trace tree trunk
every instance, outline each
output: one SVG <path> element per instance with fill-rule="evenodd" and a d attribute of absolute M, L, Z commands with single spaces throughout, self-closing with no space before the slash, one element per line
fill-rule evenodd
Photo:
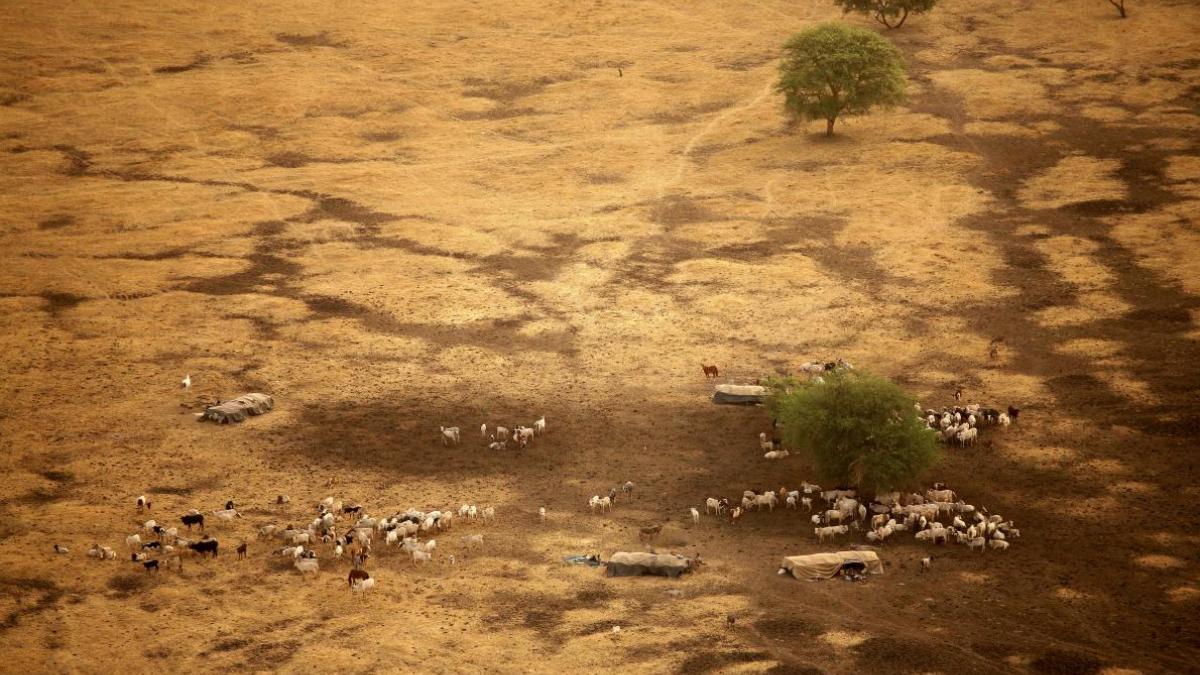
<path fill-rule="evenodd" d="M 1125 0 L 1109 0 L 1110 4 L 1117 8 L 1119 13 L 1120 18 L 1127 18 L 1126 10 L 1124 4 Z"/>
<path fill-rule="evenodd" d="M 908 9 L 904 9 L 901 14 L 897 23 L 894 24 L 890 23 L 888 17 L 882 13 L 877 14 L 876 19 L 888 28 L 891 29 L 900 27 L 904 24 L 909 13 Z"/>
<path fill-rule="evenodd" d="M 827 118 L 827 125 L 826 136 L 830 137 L 833 135 L 835 120 L 837 118 Z"/>

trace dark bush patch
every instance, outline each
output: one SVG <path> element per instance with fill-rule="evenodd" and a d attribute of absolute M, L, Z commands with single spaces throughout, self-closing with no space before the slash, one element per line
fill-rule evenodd
<path fill-rule="evenodd" d="M 44 230 L 56 229 L 69 226 L 75 223 L 75 217 L 68 215 L 59 215 L 41 221 L 37 224 L 39 229 Z"/>
<path fill-rule="evenodd" d="M 150 579 L 145 573 L 120 573 L 108 579 L 107 586 L 111 590 L 125 597 L 144 590 L 150 584 Z"/>
<path fill-rule="evenodd" d="M 61 483 L 66 483 L 74 481 L 74 474 L 68 471 L 50 470 L 46 470 L 39 473 L 41 475 L 49 480 Z"/>
<path fill-rule="evenodd" d="M 745 663 L 768 659 L 770 655 L 766 652 L 742 650 L 735 651 L 699 651 L 684 661 L 680 668 L 680 673 L 700 673 L 717 671 L 730 664 Z"/>
<path fill-rule="evenodd" d="M 348 46 L 347 42 L 335 41 L 330 38 L 328 32 L 322 31 L 322 32 L 311 34 L 299 34 L 281 33 L 274 35 L 277 41 L 296 47 L 319 47 L 344 48 Z"/>
<path fill-rule="evenodd" d="M 161 66 L 154 69 L 153 73 L 164 74 L 175 74 L 189 71 L 201 68 L 207 65 L 212 61 L 211 57 L 205 54 L 199 54 L 190 62 L 185 64 Z"/>
<path fill-rule="evenodd" d="M 1049 650 L 1041 655 L 1030 664 L 1031 668 L 1034 672 L 1050 675 L 1093 675 L 1101 670 L 1102 664 L 1098 659 L 1086 654 L 1057 650 Z"/>

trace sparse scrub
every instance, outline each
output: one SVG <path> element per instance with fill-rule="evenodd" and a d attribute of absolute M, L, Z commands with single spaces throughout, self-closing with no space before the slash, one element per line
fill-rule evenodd
<path fill-rule="evenodd" d="M 797 34 L 786 43 L 776 91 L 785 95 L 785 109 L 799 120 L 825 119 L 827 123 L 826 135 L 832 137 L 835 121 L 842 116 L 867 113 L 872 107 L 893 105 L 904 101 L 906 84 L 902 56 L 896 47 L 874 32 L 840 23 L 825 23 Z"/>
<path fill-rule="evenodd" d="M 931 10 L 936 5 L 936 0 L 834 0 L 835 5 L 841 7 L 844 13 L 855 12 L 871 15 L 877 21 L 888 28 L 898 28 L 903 25 L 910 14 L 920 14 Z M 1124 0 L 1109 0 L 1123 3 Z"/>

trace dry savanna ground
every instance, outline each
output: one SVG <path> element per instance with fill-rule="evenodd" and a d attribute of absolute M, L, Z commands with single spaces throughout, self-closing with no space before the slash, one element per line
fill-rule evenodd
<path fill-rule="evenodd" d="M 954 0 L 888 34 L 906 53 L 912 90 L 908 105 L 847 121 L 826 141 L 821 124 L 789 126 L 771 89 L 780 44 L 794 31 L 839 15 L 826 0 L 460 2 L 33 2 L 0 4 L 0 449 L 0 617 L 6 669 L 39 672 L 277 670 L 294 672 L 457 671 L 1195 673 L 1200 577 L 1196 440 L 1200 422 L 1200 7 L 1190 0 L 1132 0 L 1124 22 L 1104 0 Z M 735 526 L 708 516 L 693 528 L 685 511 L 707 497 L 814 478 L 802 457 L 764 462 L 754 439 L 767 423 L 761 410 L 711 406 L 701 361 L 743 378 L 835 355 L 894 378 L 933 407 L 963 385 L 969 401 L 1022 407 L 1020 423 L 973 449 L 950 451 L 936 473 L 969 501 L 1015 520 L 1024 535 L 1006 554 L 937 548 L 931 574 L 917 574 L 924 549 L 908 538 L 884 546 L 887 575 L 864 584 L 799 582 L 774 575 L 780 555 L 820 551 L 803 515 L 754 513 Z M 256 525 L 304 521 L 327 493 L 373 511 L 495 504 L 495 525 L 457 524 L 430 565 L 414 569 L 393 553 L 368 563 L 380 585 L 364 598 L 346 592 L 344 561 L 304 579 L 252 537 Z M 145 492 L 162 520 L 236 500 L 246 518 L 213 529 L 227 553 L 152 577 L 125 561 L 99 563 L 82 555 L 93 542 L 120 546 L 140 521 L 132 500 Z M 708 564 L 684 579 L 605 579 L 598 570 L 562 565 L 562 555 L 637 548 L 637 527 L 666 520 L 660 549 L 702 553 Z M 275 395 L 277 410 L 238 426 L 199 425 L 192 416 L 205 401 L 254 390 Z M 545 413 L 551 432 L 525 452 L 488 453 L 477 440 L 480 422 L 529 422 Z M 588 496 L 630 479 L 638 494 L 605 517 L 586 512 Z M 464 427 L 462 447 L 438 446 L 438 425 Z M 479 531 L 488 544 L 468 552 L 458 538 Z M 231 548 L 249 537 L 250 559 L 237 562 Z"/>

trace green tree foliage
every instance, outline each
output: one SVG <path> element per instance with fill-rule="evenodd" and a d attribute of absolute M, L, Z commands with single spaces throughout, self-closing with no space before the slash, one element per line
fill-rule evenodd
<path fill-rule="evenodd" d="M 834 0 L 835 4 L 843 9 L 844 13 L 857 12 L 872 15 L 878 21 L 889 28 L 897 28 L 903 25 L 910 14 L 919 14 L 932 10 L 937 0 Z"/>
<path fill-rule="evenodd" d="M 801 382 L 790 378 L 770 380 L 769 384 L 774 392 L 768 405 L 772 415 L 781 423 L 784 442 L 809 454 L 822 479 L 839 484 L 854 485 L 868 494 L 913 486 L 921 474 L 940 460 L 941 450 L 935 434 L 928 430 L 915 411 L 915 400 L 888 379 L 858 370 L 840 370 L 824 373 L 822 384 L 815 381 Z"/>
<path fill-rule="evenodd" d="M 800 120 L 823 119 L 827 122 L 826 134 L 831 137 L 836 120 L 841 116 L 865 113 L 875 106 L 889 106 L 904 101 L 906 83 L 902 56 L 895 46 L 874 32 L 842 23 L 824 23 L 793 36 L 785 45 L 776 91 L 785 95 L 785 109 Z"/>

